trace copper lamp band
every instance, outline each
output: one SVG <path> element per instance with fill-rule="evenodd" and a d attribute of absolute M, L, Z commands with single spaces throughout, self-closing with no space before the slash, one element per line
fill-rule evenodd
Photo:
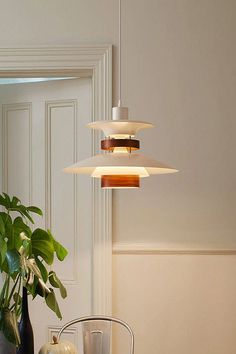
<path fill-rule="evenodd" d="M 140 146 L 139 140 L 131 139 L 105 139 L 101 141 L 101 149 L 103 150 L 107 150 L 111 151 L 115 149 L 113 148 L 119 147 L 123 147 L 128 149 L 129 150 L 137 150 L 141 147 Z"/>
<path fill-rule="evenodd" d="M 138 175 L 102 175 L 101 180 L 101 187 L 104 188 L 139 188 L 140 186 L 140 179 Z"/>

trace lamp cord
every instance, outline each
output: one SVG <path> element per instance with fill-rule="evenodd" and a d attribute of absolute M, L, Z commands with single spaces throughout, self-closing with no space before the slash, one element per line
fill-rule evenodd
<path fill-rule="evenodd" d="M 121 28 L 121 0 L 119 0 L 119 45 L 118 43 L 119 49 L 119 70 L 118 68 L 119 72 L 119 95 L 118 106 L 120 107 L 122 106 L 121 95 L 121 35 L 122 37 Z"/>

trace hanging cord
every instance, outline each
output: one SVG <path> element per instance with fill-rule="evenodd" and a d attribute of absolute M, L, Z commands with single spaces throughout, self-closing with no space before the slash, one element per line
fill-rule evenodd
<path fill-rule="evenodd" d="M 119 93 L 118 106 L 120 107 L 122 106 L 121 97 L 121 34 L 122 36 L 121 29 L 121 0 L 119 0 L 119 45 L 118 43 L 119 49 L 119 70 L 118 68 L 119 72 Z"/>

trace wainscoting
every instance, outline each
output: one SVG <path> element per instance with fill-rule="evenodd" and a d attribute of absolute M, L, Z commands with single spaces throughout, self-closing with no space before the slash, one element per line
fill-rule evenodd
<path fill-rule="evenodd" d="M 164 354 L 220 354 L 224 353 L 235 354 L 236 340 L 235 336 L 236 328 L 236 261 L 235 252 L 227 250 L 223 251 L 209 250 L 204 253 L 189 251 L 160 251 L 139 245 L 130 244 L 122 245 L 114 244 L 113 253 L 113 314 L 127 321 L 134 328 L 136 343 L 135 353 Z M 117 337 L 116 346 L 117 352 L 126 353 L 126 344 Z"/>

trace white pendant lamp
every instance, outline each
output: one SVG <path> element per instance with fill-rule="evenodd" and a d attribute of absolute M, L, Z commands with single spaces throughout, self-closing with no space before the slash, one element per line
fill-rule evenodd
<path fill-rule="evenodd" d="M 139 141 L 134 137 L 139 130 L 154 127 L 151 123 L 140 121 L 134 121 L 128 120 L 128 108 L 122 106 L 121 101 L 121 0 L 119 0 L 119 94 L 118 107 L 112 107 L 112 120 L 104 121 L 98 121 L 88 124 L 89 129 L 102 130 L 106 138 L 101 141 L 101 149 L 105 152 L 103 153 L 78 162 L 64 169 L 64 172 L 78 174 L 88 174 L 95 178 L 101 178 L 101 188 L 140 188 L 140 178 L 149 176 L 153 174 L 160 174 L 177 172 L 177 170 L 153 159 L 140 154 L 136 152 L 140 148 Z"/>

